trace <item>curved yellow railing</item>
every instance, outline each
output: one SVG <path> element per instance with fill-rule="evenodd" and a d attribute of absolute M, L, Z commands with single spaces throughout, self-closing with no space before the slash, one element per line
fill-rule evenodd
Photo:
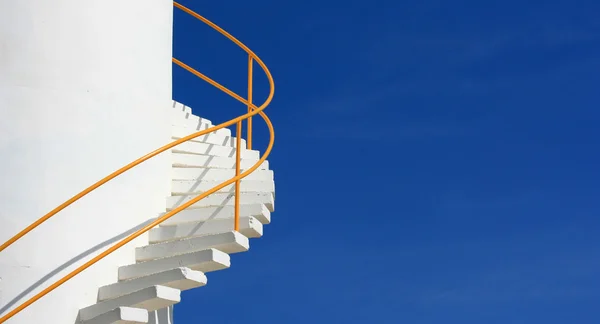
<path fill-rule="evenodd" d="M 67 207 L 109 181 L 147 160 L 178 145 L 198 137 L 235 124 L 237 129 L 236 168 L 236 176 L 201 194 L 182 205 L 170 211 L 107 249 L 40 292 L 0 318 L 0 324 L 5 322 L 38 300 L 94 264 L 136 238 L 178 213 L 210 195 L 231 184 L 235 184 L 235 213 L 234 224 L 235 231 L 239 230 L 239 200 L 240 180 L 256 170 L 266 159 L 271 152 L 274 142 L 274 130 L 271 121 L 263 111 L 270 103 L 274 95 L 274 81 L 268 68 L 258 56 L 240 41 L 207 19 L 178 3 L 174 1 L 174 6 L 196 18 L 213 28 L 236 44 L 248 54 L 248 99 L 246 99 L 173 57 L 172 62 L 197 76 L 241 102 L 248 106 L 248 113 L 205 130 L 194 133 L 175 141 L 147 154 L 119 169 L 82 191 L 37 220 L 26 228 L 0 246 L 0 252 L 8 247 L 37 227 Z M 241 133 L 243 120 L 248 120 L 248 132 L 247 145 L 248 149 L 252 149 L 252 116 L 259 114 L 263 118 L 270 132 L 270 138 L 269 143 L 263 155 L 256 164 L 244 172 L 240 173 Z M 262 68 L 268 79 L 270 87 L 269 95 L 263 104 L 258 107 L 252 103 L 252 69 L 254 60 Z"/>

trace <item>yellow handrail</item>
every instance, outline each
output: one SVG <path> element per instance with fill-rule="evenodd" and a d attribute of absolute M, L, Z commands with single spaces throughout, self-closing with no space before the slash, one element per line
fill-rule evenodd
<path fill-rule="evenodd" d="M 200 20 L 225 36 L 245 51 L 249 55 L 248 64 L 249 73 L 248 80 L 248 100 L 247 100 L 208 77 L 175 58 L 172 58 L 172 62 L 204 80 L 247 106 L 249 112 L 238 117 L 205 130 L 194 133 L 166 145 L 145 155 L 110 174 L 71 198 L 34 222 L 0 246 L 0 252 L 8 247 L 34 229 L 76 201 L 80 199 L 99 187 L 125 172 L 155 156 L 178 145 L 198 137 L 235 124 L 237 129 L 236 164 L 236 172 L 234 177 L 201 194 L 182 205 L 170 211 L 117 243 L 63 277 L 0 318 L 0 324 L 5 322 L 41 298 L 94 264 L 136 238 L 178 213 L 210 195 L 235 182 L 235 203 L 234 230 L 239 231 L 239 200 L 240 180 L 252 173 L 264 162 L 269 155 L 274 144 L 275 135 L 272 123 L 263 111 L 270 103 L 274 95 L 274 81 L 268 68 L 258 56 L 245 45 L 230 34 L 207 19 L 178 3 L 174 1 L 174 6 Z M 240 170 L 241 130 L 243 120 L 248 119 L 248 148 L 251 149 L 251 140 L 252 130 L 251 117 L 258 114 L 263 118 L 270 132 L 270 138 L 269 143 L 263 155 L 256 164 L 241 174 Z M 263 104 L 258 107 L 252 103 L 252 69 L 253 61 L 257 62 L 267 76 L 270 87 L 269 95 Z"/>

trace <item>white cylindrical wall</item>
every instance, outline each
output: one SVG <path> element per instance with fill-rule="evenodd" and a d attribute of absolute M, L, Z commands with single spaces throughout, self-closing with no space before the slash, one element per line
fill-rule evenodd
<path fill-rule="evenodd" d="M 64 201 L 116 169 L 170 141 L 170 123 L 172 52 L 172 2 L 168 0 L 0 0 L 0 241 L 4 241 Z M 0 313 L 4 314 L 153 217 L 164 210 L 169 181 L 169 157 L 163 154 L 105 185 L 57 215 L 0 254 Z M 70 324 L 75 322 L 78 310 L 95 302 L 99 286 L 117 282 L 117 266 L 134 262 L 133 248 L 147 240 L 145 235 L 125 248 L 90 268 L 16 316 L 7 323 L 27 323 Z"/>

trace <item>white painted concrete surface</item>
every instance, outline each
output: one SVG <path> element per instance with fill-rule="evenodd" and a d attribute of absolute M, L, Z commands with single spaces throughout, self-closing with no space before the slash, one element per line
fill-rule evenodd
<path fill-rule="evenodd" d="M 176 268 L 147 276 L 125 281 L 102 287 L 99 289 L 98 300 L 103 301 L 120 297 L 155 285 L 159 285 L 173 288 L 181 290 L 186 290 L 202 286 L 206 284 L 207 280 L 206 276 L 201 272 L 192 270 L 187 268 Z"/>
<path fill-rule="evenodd" d="M 80 324 L 105 324 L 109 323 L 116 324 L 130 324 L 147 323 L 149 318 L 149 313 L 146 309 L 127 307 L 120 307 L 108 312 L 103 314 L 90 320 L 86 321 L 81 321 Z"/>
<path fill-rule="evenodd" d="M 151 292 L 157 287 L 171 288 L 185 290 L 203 286 L 208 282 L 204 272 L 216 271 L 228 268 L 230 264 L 230 254 L 249 250 L 249 238 L 257 238 L 262 236 L 264 224 L 269 224 L 274 206 L 274 191 L 273 172 L 268 168 L 269 164 L 265 162 L 253 177 L 261 180 L 242 181 L 239 233 L 234 231 L 234 209 L 231 190 L 225 190 L 215 193 L 151 230 L 148 237 L 150 244 L 135 249 L 136 262 L 119 268 L 119 282 L 101 287 L 98 292 L 98 304 L 81 310 L 82 314 L 88 314 L 89 321 L 94 321 L 99 318 L 114 318 L 115 313 L 110 307 L 124 307 L 133 306 L 150 310 L 148 324 L 172 324 L 173 306 L 168 304 L 177 302 L 176 298 L 165 298 Z M 196 194 L 209 189 L 234 175 L 229 157 L 218 157 L 213 155 L 216 150 L 203 155 L 192 153 L 170 153 L 172 162 L 178 160 L 184 163 L 171 163 L 171 178 L 191 178 L 194 183 L 189 190 L 177 193 L 178 182 L 172 181 L 171 195 L 166 198 L 167 203 L 165 211 L 193 197 L 190 190 Z M 211 121 L 188 114 L 189 107 L 175 105 L 175 113 L 180 106 L 185 114 L 176 115 L 171 124 L 180 127 L 189 119 L 197 120 L 212 126 Z M 212 137 L 203 135 L 197 143 L 214 145 L 218 149 L 231 147 L 231 143 L 210 143 Z M 258 161 L 258 158 L 244 160 L 251 166 Z M 199 156 L 208 164 L 196 165 Z M 185 127 L 184 133 L 195 131 Z M 95 310 L 92 316 L 89 310 Z M 163 308 L 154 310 L 157 306 Z"/>
<path fill-rule="evenodd" d="M 248 251 L 249 247 L 249 239 L 240 233 L 233 231 L 198 237 L 192 237 L 179 240 L 166 242 L 161 244 L 153 244 L 142 247 L 136 249 L 136 260 L 139 262 L 179 255 L 203 250 L 213 248 L 229 254 Z"/>
<path fill-rule="evenodd" d="M 222 183 L 224 181 L 188 180 L 173 180 L 171 186 L 173 195 L 187 195 L 193 193 L 200 193 L 209 190 Z M 275 189 L 274 181 L 246 180 L 245 178 L 241 180 L 240 190 L 243 192 L 269 192 L 274 193 Z M 234 183 L 223 188 L 218 192 L 234 192 L 235 188 Z"/>
<path fill-rule="evenodd" d="M 191 205 L 188 209 L 201 208 L 219 206 L 235 206 L 235 193 L 213 193 L 207 197 Z M 270 193 L 241 192 L 239 196 L 240 204 L 247 205 L 255 203 L 260 203 L 265 205 L 270 212 L 274 211 L 274 196 Z M 173 209 L 197 197 L 194 194 L 189 196 L 183 195 L 181 196 L 171 196 L 167 198 L 166 205 L 167 210 Z"/>
<path fill-rule="evenodd" d="M 170 141 L 171 131 L 169 124 L 171 101 L 172 0 L 88 0 L 20 0 L 16 1 L 0 0 L 0 157 L 0 241 L 4 241 L 59 204 L 106 175 L 136 158 Z M 45 287 L 164 209 L 164 197 L 169 194 L 171 158 L 166 154 L 161 158 L 152 160 L 103 187 L 67 209 L 0 254 L 0 313 L 4 313 Z M 97 287 L 116 282 L 118 266 L 134 262 L 134 248 L 145 242 L 140 240 L 95 265 L 10 320 L 10 324 L 28 323 L 73 324 L 79 309 L 97 302 Z M 112 315 L 122 316 L 127 309 Z"/>
<path fill-rule="evenodd" d="M 172 2 L 160 0 L 149 3 L 141 0 L 125 3 L 110 0 L 81 3 L 73 0 L 58 0 L 48 4 L 40 0 L 24 0 L 17 3 L 0 0 L 0 93 L 0 195 L 0 241 L 4 241 L 60 203 L 116 169 L 171 140 L 213 125 L 211 121 L 191 114 L 191 108 L 170 101 Z M 241 216 L 239 233 L 233 231 L 233 185 L 227 186 L 156 228 L 74 278 L 12 319 L 10 323 L 82 323 L 136 323 L 173 324 L 173 303 L 180 302 L 179 291 L 204 286 L 208 280 L 204 273 L 229 268 L 229 254 L 248 251 L 250 238 L 262 237 L 263 224 L 269 224 L 274 206 L 274 176 L 266 160 L 259 169 L 241 182 Z M 234 176 L 236 142 L 229 129 L 223 129 L 185 144 L 128 172 L 71 206 L 0 254 L 0 314 L 5 313 L 155 217 Z M 251 167 L 261 158 L 257 150 L 246 150 L 242 140 L 242 170 Z"/>
<path fill-rule="evenodd" d="M 160 226 L 178 225 L 180 224 L 194 222 L 203 222 L 211 220 L 226 220 L 233 221 L 234 217 L 234 206 L 217 206 L 202 208 L 188 209 L 184 210 L 163 222 Z M 242 204 L 240 207 L 240 217 L 245 217 L 252 216 L 261 221 L 261 223 L 266 224 L 270 223 L 271 219 L 270 212 L 265 205 L 256 203 L 252 204 Z"/>
<path fill-rule="evenodd" d="M 180 291 L 181 290 L 165 286 L 155 285 L 120 296 L 113 299 L 106 300 L 80 310 L 79 317 L 81 321 L 87 321 L 111 311 L 116 308 L 125 306 L 126 307 L 141 308 L 149 311 L 153 311 L 167 307 L 179 302 L 180 300 Z"/>
<path fill-rule="evenodd" d="M 220 270 L 230 267 L 230 258 L 228 254 L 215 249 L 208 249 L 206 250 L 184 254 L 171 257 L 163 258 L 120 267 L 118 270 L 119 280 L 128 280 L 150 275 L 179 267 L 186 267 L 196 271 L 208 272 Z"/>
<path fill-rule="evenodd" d="M 199 222 L 187 223 L 170 226 L 161 226 L 150 231 L 150 242 L 154 244 L 173 240 L 177 240 L 185 238 L 209 235 L 213 235 L 234 230 L 234 223 L 230 220 L 213 220 L 206 222 Z M 239 232 L 249 238 L 257 238 L 263 235 L 263 224 L 255 218 L 251 216 L 249 217 L 240 217 L 239 224 Z"/>

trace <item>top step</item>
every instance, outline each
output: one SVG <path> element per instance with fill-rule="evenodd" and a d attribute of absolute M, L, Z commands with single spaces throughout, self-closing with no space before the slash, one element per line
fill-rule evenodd
<path fill-rule="evenodd" d="M 216 126 L 209 120 L 192 114 L 191 108 L 179 103 L 173 101 L 173 108 L 171 111 L 171 122 L 172 126 L 184 127 L 191 133 L 201 130 L 207 129 Z M 223 128 L 212 132 L 220 136 L 231 137 L 231 130 L 227 128 Z"/>
<path fill-rule="evenodd" d="M 173 108 L 174 112 L 178 113 L 184 118 L 191 118 L 198 119 L 198 121 L 204 124 L 206 124 L 212 127 L 213 123 L 209 120 L 195 115 L 193 115 L 192 110 L 191 108 L 175 101 L 173 101 Z"/>

